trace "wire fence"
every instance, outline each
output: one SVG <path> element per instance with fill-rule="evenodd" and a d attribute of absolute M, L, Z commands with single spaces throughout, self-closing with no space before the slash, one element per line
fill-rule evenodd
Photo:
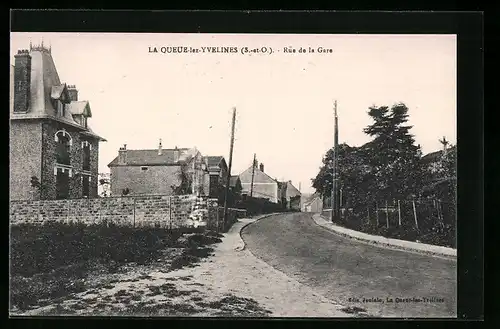
<path fill-rule="evenodd" d="M 336 223 L 348 228 L 367 233 L 381 235 L 388 237 L 452 247 L 456 248 L 456 203 L 435 199 L 421 199 L 419 200 L 396 200 L 359 204 L 351 206 L 344 204 L 340 207 L 340 217 L 335 219 Z M 331 216 L 331 203 L 329 199 L 325 198 L 323 215 Z"/>

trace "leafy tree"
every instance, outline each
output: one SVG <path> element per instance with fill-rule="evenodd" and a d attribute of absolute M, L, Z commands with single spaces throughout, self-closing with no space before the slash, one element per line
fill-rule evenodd
<path fill-rule="evenodd" d="M 366 199 L 369 189 L 369 178 L 367 174 L 369 170 L 366 160 L 363 148 L 352 147 L 344 143 L 339 145 L 337 158 L 338 162 L 338 183 L 343 192 L 343 199 L 349 201 L 349 203 L 358 203 Z M 330 196 L 332 189 L 332 175 L 333 153 L 333 148 L 328 150 L 322 161 L 323 163 L 316 177 L 312 181 L 312 186 L 322 195 Z"/>
<path fill-rule="evenodd" d="M 425 197 L 437 198 L 447 202 L 456 203 L 456 167 L 457 156 L 456 147 L 452 146 L 445 153 L 441 153 L 441 157 L 437 161 L 437 170 L 434 171 L 428 166 L 425 173 L 425 185 L 422 190 L 422 195 Z"/>
<path fill-rule="evenodd" d="M 187 167 L 184 163 L 181 167 L 181 172 L 180 170 L 179 176 L 181 183 L 177 186 L 173 185 L 171 186 L 172 190 L 175 195 L 180 195 L 191 194 L 192 192 L 192 178 L 187 169 Z"/>
<path fill-rule="evenodd" d="M 362 146 L 373 178 L 372 185 L 374 189 L 372 194 L 373 200 L 401 199 L 417 194 L 421 187 L 422 180 L 421 153 L 420 147 L 415 144 L 414 136 L 409 132 L 412 126 L 406 124 L 408 120 L 408 107 L 404 104 L 400 103 L 394 105 L 390 108 L 386 106 L 376 107 L 371 107 L 368 112 L 374 123 L 365 128 L 364 132 L 374 139 Z"/>

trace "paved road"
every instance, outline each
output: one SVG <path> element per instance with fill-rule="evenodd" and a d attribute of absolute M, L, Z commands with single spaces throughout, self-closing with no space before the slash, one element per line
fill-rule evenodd
<path fill-rule="evenodd" d="M 268 217 L 246 227 L 242 232 L 242 236 L 248 248 L 253 254 L 277 269 L 307 285 L 331 300 L 352 308 L 366 311 L 370 316 L 399 317 L 456 317 L 456 261 L 383 248 L 351 240 L 340 236 L 314 223 L 310 214 L 304 213 L 293 213 Z M 420 298 L 420 301 L 406 300 L 411 297 Z M 363 302 L 363 298 L 376 300 Z M 435 300 L 422 301 L 423 297 Z"/>

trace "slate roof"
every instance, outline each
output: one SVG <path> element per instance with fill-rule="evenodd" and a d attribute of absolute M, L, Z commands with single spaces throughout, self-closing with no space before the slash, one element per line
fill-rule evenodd
<path fill-rule="evenodd" d="M 67 93 L 66 85 L 65 84 L 61 84 L 59 85 L 53 85 L 51 88 L 51 98 L 56 99 L 60 99 L 63 93 L 64 91 L 67 99 L 69 96 Z"/>
<path fill-rule="evenodd" d="M 30 77 L 31 81 L 30 88 L 30 105 L 27 113 L 15 113 L 11 110 L 10 120 L 43 119 L 49 119 L 61 122 L 72 126 L 82 131 L 84 134 L 95 137 L 102 141 L 106 141 L 88 128 L 84 127 L 73 119 L 73 114 L 72 110 L 66 111 L 64 116 L 58 116 L 56 109 L 54 108 L 53 99 L 59 99 L 63 94 L 65 99 L 69 100 L 69 95 L 66 84 L 61 82 L 50 51 L 50 50 L 43 47 L 34 47 L 30 50 L 31 62 L 31 68 Z M 78 111 L 80 105 L 76 105 Z M 70 109 L 74 106 L 70 104 Z M 90 107 L 88 109 L 90 114 Z"/>
<path fill-rule="evenodd" d="M 217 167 L 222 160 L 223 158 L 223 156 L 205 156 L 204 158 L 206 161 L 208 167 Z"/>
<path fill-rule="evenodd" d="M 255 167 L 254 176 L 254 184 L 265 183 L 274 183 L 278 184 L 279 182 L 275 179 L 270 176 L 266 173 L 261 171 L 258 167 Z M 252 170 L 252 166 L 251 166 L 245 170 L 239 175 L 240 179 L 242 182 L 242 184 L 246 184 L 251 182 Z"/>
<path fill-rule="evenodd" d="M 85 115 L 88 117 L 92 117 L 90 106 L 88 101 L 72 101 L 69 105 L 68 103 L 68 108 L 72 115 Z"/>
<path fill-rule="evenodd" d="M 143 150 L 127 150 L 126 165 L 136 166 L 157 165 L 172 165 L 179 164 L 182 160 L 175 162 L 174 159 L 174 153 L 175 149 L 162 149 L 162 154 L 158 156 L 158 149 L 147 149 Z M 180 151 L 180 156 L 184 155 L 191 149 L 185 148 L 179 148 L 178 151 Z M 118 155 L 113 161 L 108 164 L 109 167 L 118 165 Z"/>

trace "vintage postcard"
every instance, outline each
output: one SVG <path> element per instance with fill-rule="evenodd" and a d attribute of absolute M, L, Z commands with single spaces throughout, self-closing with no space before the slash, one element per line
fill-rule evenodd
<path fill-rule="evenodd" d="M 456 162 L 457 146 L 457 36 L 452 34 L 257 34 L 161 33 L 10 33 L 10 316 L 97 316 L 186 317 L 457 318 Z"/>

